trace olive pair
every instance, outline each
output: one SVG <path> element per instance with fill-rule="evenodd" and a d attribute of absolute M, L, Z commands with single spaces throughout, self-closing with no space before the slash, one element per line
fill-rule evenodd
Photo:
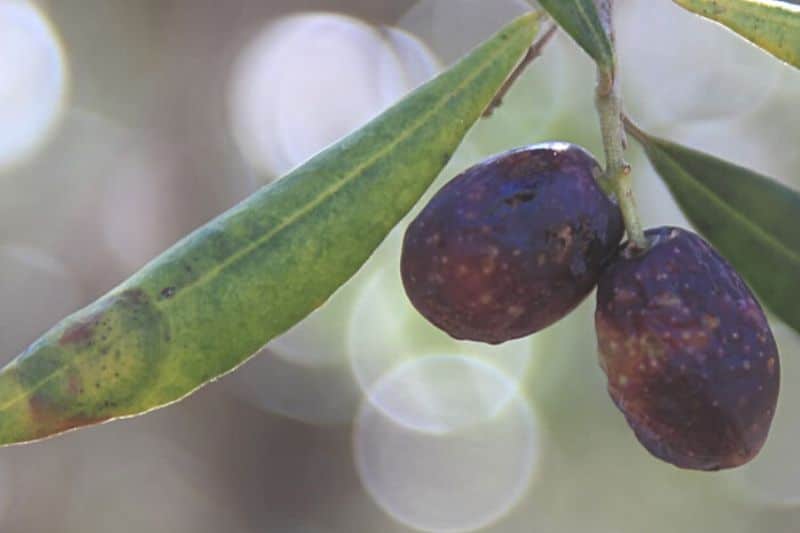
<path fill-rule="evenodd" d="M 650 247 L 644 252 L 631 243 L 620 244 L 625 230 L 620 208 L 599 188 L 600 165 L 587 151 L 573 144 L 553 142 L 512 150 L 487 159 L 454 178 L 433 197 L 407 229 L 401 259 L 402 280 L 409 299 L 423 316 L 455 338 L 496 344 L 535 333 L 564 317 L 598 286 L 595 321 L 601 364 L 608 377 L 608 391 L 643 445 L 654 455 L 680 467 L 709 470 L 738 466 L 753 458 L 765 441 L 777 401 L 779 368 L 777 348 L 761 306 L 735 270 L 698 235 L 678 228 L 663 227 L 646 231 Z"/>

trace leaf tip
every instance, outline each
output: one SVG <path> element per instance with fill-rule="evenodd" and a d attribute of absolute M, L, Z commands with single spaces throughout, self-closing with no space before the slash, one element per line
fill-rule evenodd
<path fill-rule="evenodd" d="M 542 17 L 542 13 L 537 10 L 526 12 L 526 13 L 516 18 L 501 34 L 501 38 L 505 39 L 518 32 L 523 32 L 530 34 L 532 39 L 538 31 Z"/>

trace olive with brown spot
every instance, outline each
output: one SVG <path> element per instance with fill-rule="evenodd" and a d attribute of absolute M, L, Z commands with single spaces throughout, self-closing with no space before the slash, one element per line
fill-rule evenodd
<path fill-rule="evenodd" d="M 467 170 L 453 179 L 436 194 L 407 229 L 402 247 L 401 272 L 406 294 L 417 310 L 431 322 L 455 338 L 495 344 L 532 334 L 561 319 L 592 291 L 603 268 L 616 251 L 624 231 L 622 217 L 618 206 L 605 195 L 596 182 L 601 170 L 594 158 L 584 149 L 568 143 L 553 142 L 525 147 L 497 155 Z"/>
<path fill-rule="evenodd" d="M 764 313 L 756 299 L 732 266 L 698 235 L 678 228 L 662 227 L 645 232 L 651 247 L 643 253 L 627 242 L 599 280 L 595 318 L 601 365 L 608 377 L 608 392 L 639 440 L 650 453 L 681 468 L 711 470 L 736 467 L 751 460 L 764 445 L 775 410 L 779 387 L 778 350 Z"/>

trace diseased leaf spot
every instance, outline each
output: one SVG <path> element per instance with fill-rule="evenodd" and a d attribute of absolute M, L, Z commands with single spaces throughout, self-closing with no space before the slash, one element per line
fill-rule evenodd
<path fill-rule="evenodd" d="M 60 407 L 54 405 L 45 398 L 39 395 L 35 394 L 30 397 L 28 404 L 30 409 L 31 417 L 37 427 L 33 434 L 33 438 L 41 438 L 55 433 L 59 433 L 70 429 L 99 423 L 108 419 L 108 416 L 92 416 L 82 413 L 78 413 L 71 416 L 67 415 Z"/>
<path fill-rule="evenodd" d="M 174 296 L 176 292 L 176 288 L 172 286 L 170 286 L 162 289 L 160 293 L 161 297 L 165 299 L 168 299 Z"/>
<path fill-rule="evenodd" d="M 69 327 L 62 335 L 58 343 L 62 345 L 75 344 L 80 344 L 87 343 L 92 336 L 96 322 L 91 320 L 85 320 Z"/>

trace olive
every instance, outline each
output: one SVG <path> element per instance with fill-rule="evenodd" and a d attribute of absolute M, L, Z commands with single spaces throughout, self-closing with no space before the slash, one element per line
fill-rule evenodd
<path fill-rule="evenodd" d="M 402 248 L 401 273 L 406 293 L 417 310 L 432 323 L 455 338 L 495 344 L 534 333 L 558 321 L 579 304 L 594 288 L 603 268 L 616 252 L 624 232 L 623 219 L 618 206 L 603 193 L 596 180 L 602 171 L 596 160 L 584 148 L 564 142 L 551 142 L 524 147 L 496 155 L 464 171 L 440 189 L 407 228 Z"/>
<path fill-rule="evenodd" d="M 628 242 L 599 279 L 595 320 L 601 366 L 607 375 L 609 394 L 644 447 L 653 455 L 684 469 L 714 470 L 735 467 L 748 462 L 759 452 L 767 437 L 778 399 L 780 366 L 777 346 L 762 308 L 739 274 L 703 238 L 687 230 L 662 226 L 645 232 L 650 245 L 644 253 Z"/>

